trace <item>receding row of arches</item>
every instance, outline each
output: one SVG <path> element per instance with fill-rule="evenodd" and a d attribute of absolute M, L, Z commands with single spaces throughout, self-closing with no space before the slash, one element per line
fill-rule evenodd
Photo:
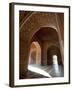
<path fill-rule="evenodd" d="M 58 34 L 56 30 L 52 28 L 48 27 L 49 28 L 45 27 L 47 28 L 43 27 L 45 28 L 41 29 L 37 32 L 36 32 L 31 41 L 30 49 L 29 60 L 29 64 L 43 64 L 42 61 L 43 63 L 42 58 L 43 58 L 42 51 L 42 47 L 43 43 L 46 43 L 47 41 L 47 46 L 45 46 L 46 48 L 46 53 L 45 51 L 46 56 L 45 54 L 46 61 L 47 66 L 48 65 L 52 65 L 53 63 L 53 59 L 52 59 L 55 54 L 57 56 L 58 64 L 62 64 L 62 60 L 60 48 L 59 43 Z M 50 42 L 51 43 L 53 44 L 49 46 L 48 46 Z M 55 44 L 56 42 L 56 46 Z"/>
<path fill-rule="evenodd" d="M 63 32 L 64 28 L 63 27 L 64 23 L 63 22 L 64 17 L 63 13 L 55 13 L 39 12 L 32 12 L 30 13 L 22 11 L 22 14 L 26 14 L 25 15 L 26 18 L 25 19 L 22 15 L 22 18 L 24 18 L 22 22 L 21 21 L 20 19 L 20 36 L 19 34 L 20 38 L 19 37 L 20 41 L 20 68 L 20 77 L 21 79 L 23 75 L 24 77 L 28 70 L 28 65 L 31 64 L 37 64 L 45 66 L 46 65 L 51 65 L 56 64 L 64 66 L 63 61 L 64 63 L 63 59 L 64 55 L 63 57 L 63 43 L 64 41 L 63 34 L 64 36 Z M 29 15 L 26 15 L 27 14 Z"/>
<path fill-rule="evenodd" d="M 41 64 L 42 63 L 41 59 L 42 61 L 41 56 L 41 48 L 38 42 L 32 42 L 30 50 L 29 59 L 29 64 Z M 62 61 L 60 50 L 59 48 L 55 46 L 50 46 L 52 47 L 49 47 L 46 54 L 47 54 L 47 65 L 52 65 L 53 63 L 53 56 L 56 55 L 57 57 L 57 58 L 56 61 L 57 59 L 59 66 L 61 64 L 62 65 L 63 64 Z"/>

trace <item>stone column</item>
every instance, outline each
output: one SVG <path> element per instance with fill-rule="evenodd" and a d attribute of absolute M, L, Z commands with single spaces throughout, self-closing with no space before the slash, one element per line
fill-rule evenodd
<path fill-rule="evenodd" d="M 42 44 L 41 51 L 41 64 L 43 65 L 47 65 L 47 46 L 45 42 L 45 40 Z"/>
<path fill-rule="evenodd" d="M 21 39 L 20 40 L 20 78 L 24 77 L 26 75 L 27 71 L 28 64 L 29 56 L 29 46 L 28 42 Z"/>

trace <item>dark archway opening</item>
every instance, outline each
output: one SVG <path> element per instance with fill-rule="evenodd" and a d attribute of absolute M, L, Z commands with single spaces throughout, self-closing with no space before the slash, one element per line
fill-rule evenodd
<path fill-rule="evenodd" d="M 57 61 L 59 65 L 62 65 L 62 60 L 60 50 L 59 48 L 55 46 L 51 46 L 47 51 L 47 65 L 53 65 L 53 55 L 56 55 L 57 57 Z"/>

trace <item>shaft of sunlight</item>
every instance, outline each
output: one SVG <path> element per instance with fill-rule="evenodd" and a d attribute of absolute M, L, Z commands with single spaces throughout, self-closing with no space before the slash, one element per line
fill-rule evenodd
<path fill-rule="evenodd" d="M 59 73 L 59 68 L 57 55 L 53 55 L 53 68 L 54 68 L 56 73 Z"/>
<path fill-rule="evenodd" d="M 28 70 L 29 70 L 36 73 L 43 75 L 50 78 L 52 77 L 45 71 L 39 68 L 31 66 L 32 65 L 28 65 Z"/>

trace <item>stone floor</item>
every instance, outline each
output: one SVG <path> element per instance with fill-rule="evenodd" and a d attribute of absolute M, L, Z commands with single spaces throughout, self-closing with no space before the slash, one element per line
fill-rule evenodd
<path fill-rule="evenodd" d="M 51 78 L 56 77 L 63 77 L 64 75 L 64 70 L 62 65 L 48 65 L 50 66 L 46 65 L 46 66 L 34 64 L 30 64 L 28 70 L 28 71 L 26 76 L 22 76 L 22 79 L 37 78 L 49 78 L 53 77 Z"/>
<path fill-rule="evenodd" d="M 63 77 L 64 75 L 64 69 L 62 65 L 47 65 L 45 66 L 33 64 L 31 66 L 39 68 L 45 71 L 52 77 Z"/>

